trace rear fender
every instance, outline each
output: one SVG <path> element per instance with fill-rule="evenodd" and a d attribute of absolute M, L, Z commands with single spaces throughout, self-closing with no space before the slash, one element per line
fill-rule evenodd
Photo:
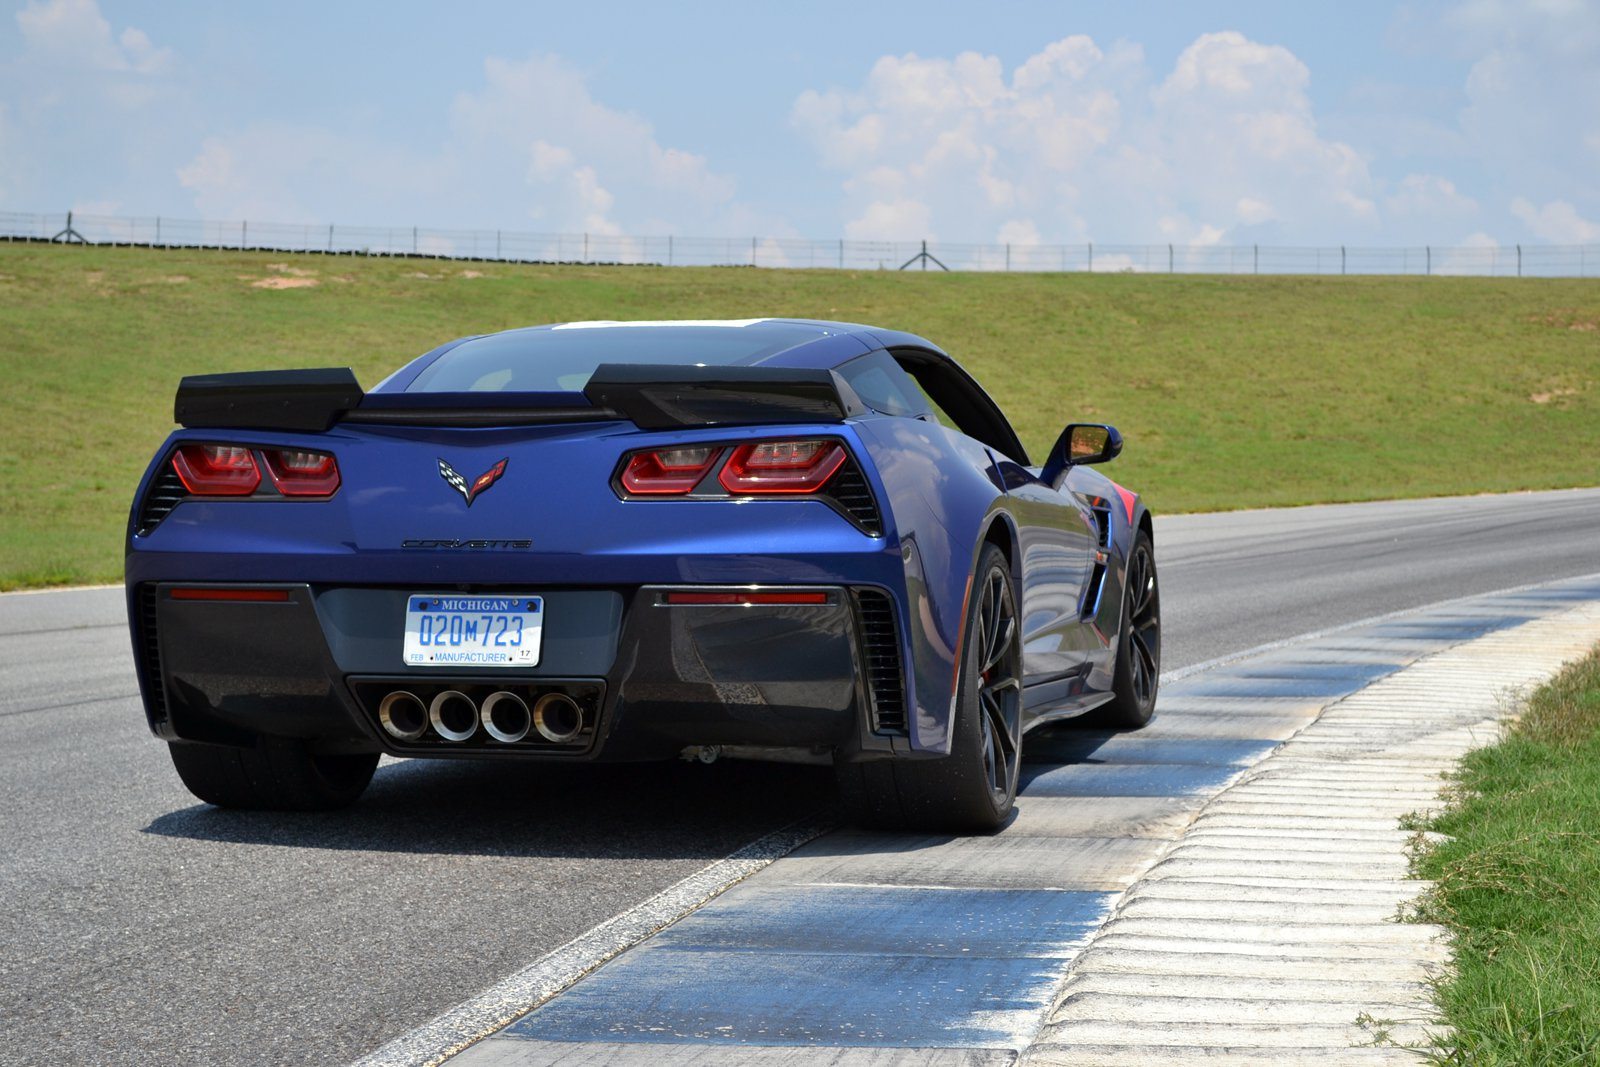
<path fill-rule="evenodd" d="M 911 755 L 944 756 L 950 749 L 964 612 L 971 575 L 986 532 L 994 521 L 1010 522 L 1004 514 L 1004 497 L 990 472 L 992 465 L 984 448 L 933 423 L 906 418 L 874 417 L 853 423 L 869 454 L 893 516 L 904 572 L 906 633 L 913 668 L 908 677 Z"/>

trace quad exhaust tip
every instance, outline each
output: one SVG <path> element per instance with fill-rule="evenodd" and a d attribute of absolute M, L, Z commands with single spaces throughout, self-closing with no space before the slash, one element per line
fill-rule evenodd
<path fill-rule="evenodd" d="M 583 711 L 576 701 L 564 692 L 547 692 L 538 698 L 531 710 L 525 698 L 506 690 L 490 693 L 479 707 L 468 694 L 455 690 L 440 691 L 430 702 L 409 691 L 396 690 L 384 696 L 377 709 L 381 727 L 390 737 L 403 742 L 421 741 L 431 725 L 438 737 L 447 742 L 464 742 L 472 738 L 481 727 L 490 738 L 505 745 L 519 743 L 533 733 L 553 744 L 567 744 L 577 739 L 583 728 Z"/>
<path fill-rule="evenodd" d="M 445 690 L 436 695 L 429 706 L 428 718 L 437 734 L 447 741 L 460 742 L 470 739 L 479 727 L 479 711 L 472 699 L 465 694 L 454 690 Z"/>
<path fill-rule="evenodd" d="M 504 743 L 515 743 L 524 739 L 533 727 L 533 716 L 524 700 L 515 694 L 507 691 L 494 692 L 484 700 L 479 713 L 480 722 L 485 731 L 495 740 Z"/>
<path fill-rule="evenodd" d="M 378 715 L 383 729 L 391 736 L 402 741 L 414 741 L 421 738 L 429 725 L 429 709 L 418 696 L 406 691 L 395 691 L 384 697 L 379 706 Z"/>
<path fill-rule="evenodd" d="M 563 744 L 575 740 L 582 728 L 582 711 L 576 702 L 564 693 L 552 692 L 540 697 L 533 708 L 533 726 L 541 736 L 552 743 Z"/>

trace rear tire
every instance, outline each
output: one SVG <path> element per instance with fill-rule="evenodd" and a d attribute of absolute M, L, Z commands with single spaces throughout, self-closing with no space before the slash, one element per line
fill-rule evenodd
<path fill-rule="evenodd" d="M 1120 730 L 1138 729 L 1148 724 L 1154 712 L 1159 684 L 1160 656 L 1160 595 L 1152 539 L 1142 528 L 1136 536 L 1133 550 L 1129 556 L 1127 585 L 1124 593 L 1117 659 L 1113 679 L 1114 698 L 1082 718 L 1085 724 Z"/>
<path fill-rule="evenodd" d="M 841 797 L 853 821 L 872 827 L 940 832 L 988 832 L 1000 828 L 1011 816 L 1017 791 L 1021 745 L 1021 647 L 1015 597 L 1009 566 L 998 548 L 987 544 L 980 555 L 967 606 L 951 751 L 947 757 L 924 760 L 890 760 L 836 765 Z"/>
<path fill-rule="evenodd" d="M 261 738 L 253 749 L 189 742 L 170 742 L 169 749 L 173 764 L 186 787 L 200 800 L 221 807 L 255 810 L 331 810 L 353 803 L 367 787 L 378 763 L 378 754 L 317 755 L 302 744 Z"/>

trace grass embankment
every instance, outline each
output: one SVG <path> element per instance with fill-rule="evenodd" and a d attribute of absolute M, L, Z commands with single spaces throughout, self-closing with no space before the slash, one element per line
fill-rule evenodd
<path fill-rule="evenodd" d="M 1454 1040 L 1442 1053 L 1445 1062 L 1494 1067 L 1600 1064 L 1600 648 L 1533 695 L 1522 715 L 1499 744 L 1470 754 L 1464 762 L 1452 805 L 1426 827 L 1452 838 L 1420 856 L 1417 874 L 1436 881 L 1421 918 L 1450 926 L 1456 932 L 1456 974 L 1438 993 Z"/>
<path fill-rule="evenodd" d="M 172 391 L 183 373 L 348 363 L 369 387 L 407 359 L 450 337 L 540 322 L 592 318 L 805 316 L 869 322 L 912 330 L 941 343 L 974 370 L 1017 424 L 1029 450 L 1041 455 L 1067 420 L 1110 420 L 1125 432 L 1128 450 L 1109 470 L 1165 512 L 1593 484 L 1600 436 L 1600 281 L 1565 280 L 970 274 L 523 266 L 217 252 L 0 245 L 0 346 L 7 402 L 0 428 L 0 588 L 118 578 L 125 513 L 136 478 L 170 426 Z"/>

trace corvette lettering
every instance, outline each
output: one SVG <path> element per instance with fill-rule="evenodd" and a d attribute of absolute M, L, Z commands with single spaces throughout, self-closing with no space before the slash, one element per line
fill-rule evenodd
<path fill-rule="evenodd" d="M 532 541 L 528 539 L 406 539 L 401 542 L 402 549 L 528 549 L 532 547 Z"/>

